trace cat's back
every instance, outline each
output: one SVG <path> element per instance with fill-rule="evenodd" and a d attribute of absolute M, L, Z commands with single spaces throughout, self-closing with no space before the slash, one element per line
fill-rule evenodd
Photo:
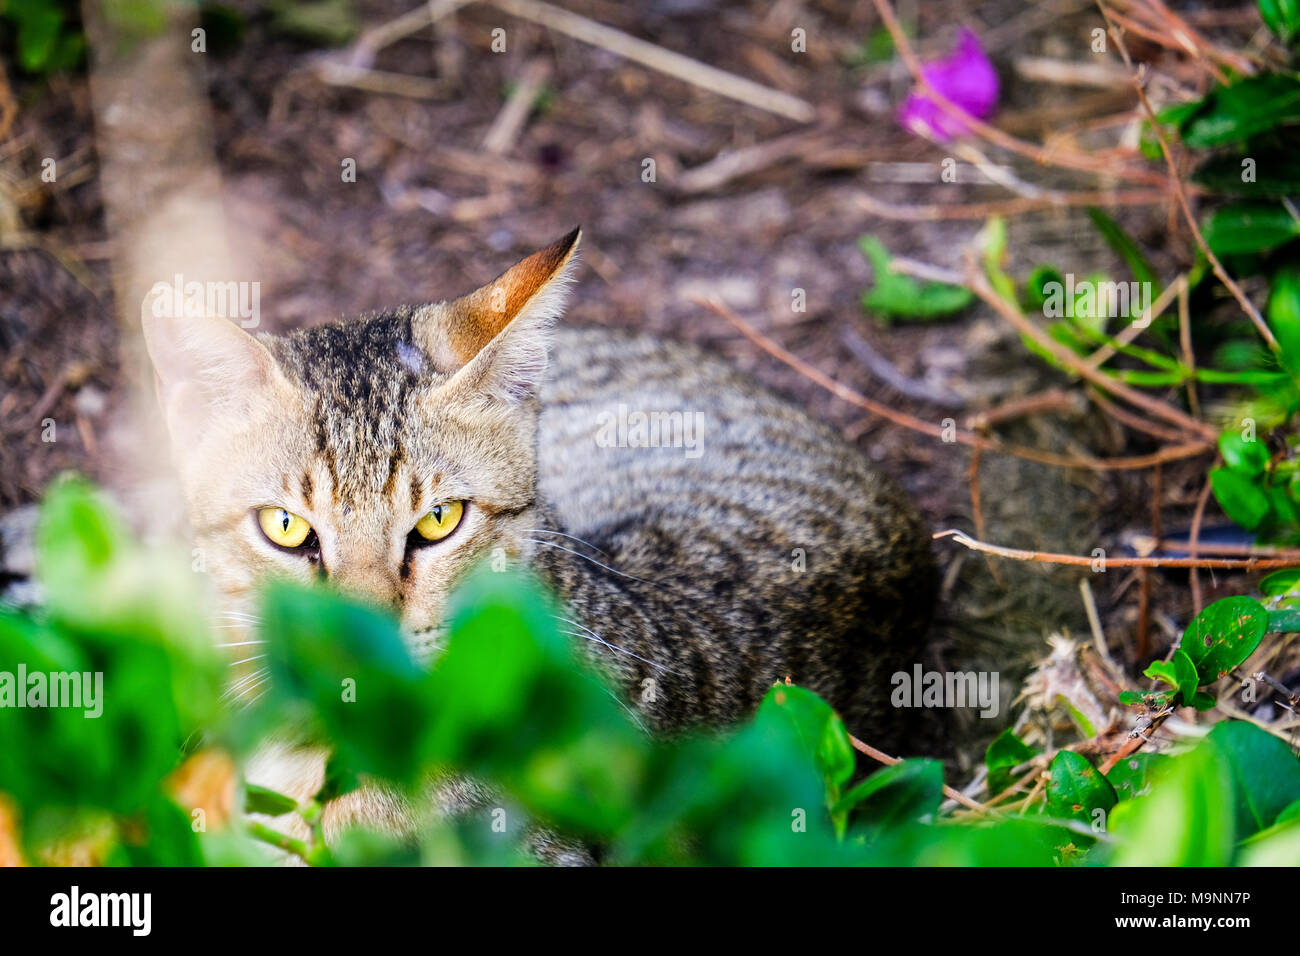
<path fill-rule="evenodd" d="M 539 462 L 541 489 L 563 525 L 583 536 L 653 515 L 658 523 L 688 537 L 764 545 L 764 551 L 779 546 L 829 548 L 847 534 L 858 540 L 875 529 L 885 537 L 915 532 L 913 508 L 896 486 L 832 430 L 721 359 L 687 343 L 605 329 L 562 329 L 556 334 L 547 381 L 543 389 Z"/>
<path fill-rule="evenodd" d="M 816 685 L 848 706 L 843 682 L 865 678 L 873 652 L 913 645 L 928 620 L 934 585 L 928 534 L 905 494 L 838 434 L 716 357 L 690 345 L 602 329 L 563 329 L 556 333 L 543 399 L 538 446 L 539 490 L 561 530 L 577 539 L 563 542 L 619 572 L 655 584 L 651 590 L 620 576 L 619 585 L 640 591 L 638 601 L 658 603 L 657 615 L 671 616 L 713 645 L 691 652 L 722 667 L 723 658 L 752 657 L 733 679 L 753 684 L 732 697 L 749 698 L 784 675 Z M 614 630 L 608 608 L 595 615 Z"/>

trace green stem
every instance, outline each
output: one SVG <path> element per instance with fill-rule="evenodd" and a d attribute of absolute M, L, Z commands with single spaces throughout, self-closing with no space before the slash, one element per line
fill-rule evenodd
<path fill-rule="evenodd" d="M 292 853 L 305 860 L 311 855 L 312 849 L 306 841 L 291 837 L 262 823 L 250 820 L 247 824 L 249 833 L 252 837 L 284 851 Z"/>

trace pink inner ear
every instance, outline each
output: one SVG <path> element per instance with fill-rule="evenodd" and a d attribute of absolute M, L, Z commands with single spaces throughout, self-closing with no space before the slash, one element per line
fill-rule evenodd
<path fill-rule="evenodd" d="M 168 430 L 174 441 L 183 437 L 198 439 L 206 426 L 212 410 L 201 389 L 192 382 L 182 381 L 171 388 L 167 394 L 163 395 L 163 411 Z"/>

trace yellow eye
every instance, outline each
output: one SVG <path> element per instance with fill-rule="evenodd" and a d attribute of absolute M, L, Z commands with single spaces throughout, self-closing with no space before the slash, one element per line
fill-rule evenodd
<path fill-rule="evenodd" d="M 447 537 L 460 523 L 464 510 L 464 501 L 451 501 L 436 506 L 417 523 L 416 530 L 421 537 L 429 541 L 436 541 Z"/>
<path fill-rule="evenodd" d="M 313 530 L 305 519 L 282 508 L 273 507 L 259 509 L 258 520 L 261 530 L 271 542 L 285 548 L 298 548 L 305 542 Z"/>

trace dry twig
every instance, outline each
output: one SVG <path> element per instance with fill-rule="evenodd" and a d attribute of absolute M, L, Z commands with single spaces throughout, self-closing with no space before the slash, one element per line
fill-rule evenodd
<path fill-rule="evenodd" d="M 849 735 L 850 744 L 860 752 L 885 765 L 892 765 L 900 762 L 901 758 L 893 757 L 862 741 L 853 735 Z M 976 801 L 945 784 L 942 789 L 945 796 L 970 809 L 983 813 L 997 815 L 997 811 Z"/>
<path fill-rule="evenodd" d="M 696 304 L 710 309 L 725 319 L 759 347 L 836 396 L 896 424 L 929 436 L 973 447 L 978 441 L 986 451 L 994 451 L 1052 466 L 1101 471 L 1145 469 L 1156 464 L 1197 456 L 1213 447 L 1209 441 L 1194 441 L 1168 447 L 1147 455 L 1101 459 L 1082 456 L 1064 455 L 984 438 L 964 429 L 948 428 L 918 418 L 868 398 L 850 387 L 836 381 L 790 352 L 756 329 L 723 303 L 715 300 L 695 299 Z"/>
<path fill-rule="evenodd" d="M 536 0 L 489 0 L 493 5 L 510 14 L 534 22 L 724 97 L 803 123 L 811 122 L 815 117 L 814 107 L 803 99 L 735 75 L 640 39 L 567 10 Z"/>
<path fill-rule="evenodd" d="M 936 532 L 932 537 L 936 539 L 949 538 L 972 550 L 1020 561 L 1087 567 L 1091 567 L 1104 560 L 1105 568 L 1197 568 L 1250 571 L 1296 567 L 1296 558 L 1213 558 L 1109 557 L 1102 558 L 1085 555 L 1076 555 L 1009 548 L 974 539 L 958 528 Z"/>

